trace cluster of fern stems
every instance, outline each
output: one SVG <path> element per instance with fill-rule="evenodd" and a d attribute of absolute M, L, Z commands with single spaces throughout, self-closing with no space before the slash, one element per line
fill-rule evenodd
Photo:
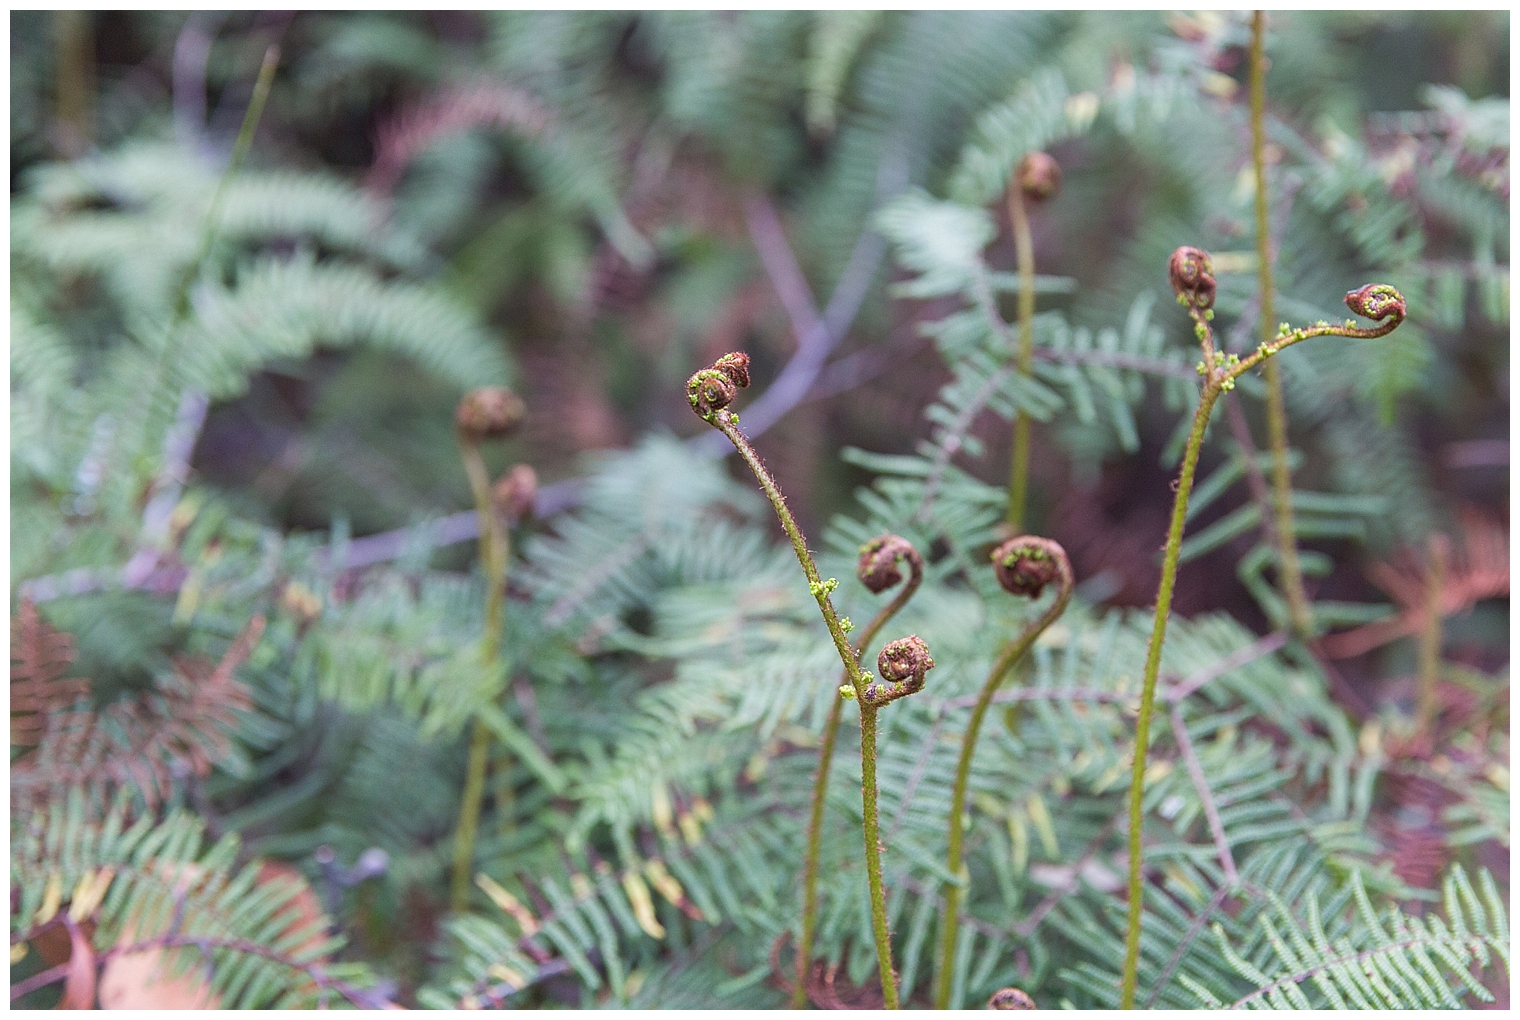
<path fill-rule="evenodd" d="M 1187 246 L 1176 251 L 1169 262 L 1169 278 L 1178 300 L 1190 313 L 1203 356 L 1197 367 L 1204 383 L 1184 451 L 1166 542 L 1143 678 L 1129 793 L 1127 919 L 1121 982 L 1121 1008 L 1133 1008 L 1137 990 L 1143 896 L 1142 828 L 1144 782 L 1157 683 L 1189 501 L 1206 429 L 1214 406 L 1246 371 L 1261 365 L 1268 374 L 1268 421 L 1273 452 L 1276 523 L 1281 572 L 1292 627 L 1301 636 L 1308 636 L 1311 623 L 1294 544 L 1287 459 L 1286 420 L 1280 374 L 1271 357 L 1292 344 L 1317 336 L 1375 338 L 1387 335 L 1402 322 L 1407 312 L 1403 296 L 1388 285 L 1369 285 L 1345 295 L 1350 310 L 1383 324 L 1369 329 L 1348 320 L 1341 326 L 1321 321 L 1312 327 L 1293 329 L 1286 322 L 1273 329 L 1272 253 L 1269 234 L 1263 122 L 1265 102 L 1264 18 L 1259 11 L 1253 17 L 1251 55 L 1251 112 L 1262 339 L 1255 352 L 1243 359 L 1216 349 L 1211 325 L 1216 285 L 1208 253 Z"/>
<path fill-rule="evenodd" d="M 1406 316 L 1403 296 L 1387 285 L 1369 285 L 1345 296 L 1348 308 L 1380 324 L 1365 328 L 1350 320 L 1295 329 L 1284 323 L 1273 329 L 1272 258 L 1265 168 L 1263 18 L 1253 19 L 1251 112 L 1262 340 L 1245 358 L 1217 347 L 1212 325 L 1216 284 L 1210 255 L 1192 246 L 1177 249 L 1167 266 L 1170 283 L 1193 322 L 1202 357 L 1197 367 L 1202 384 L 1178 474 L 1144 669 L 1128 799 L 1128 915 L 1120 993 L 1122 1008 L 1134 1008 L 1143 899 L 1142 801 L 1157 684 L 1190 496 L 1212 410 L 1246 372 L 1259 367 L 1267 373 L 1267 415 L 1273 466 L 1274 531 L 1290 627 L 1298 637 L 1310 638 L 1313 626 L 1295 550 L 1287 456 L 1287 427 L 1281 380 L 1272 357 L 1290 345 L 1318 336 L 1377 338 L 1391 332 Z M 826 720 L 809 815 L 802 911 L 791 1006 L 805 1006 L 817 922 L 820 845 L 828 780 L 846 699 L 860 705 L 864 857 L 884 1007 L 900 1008 L 883 887 L 877 800 L 877 714 L 888 703 L 921 690 L 933 658 L 917 636 L 888 643 L 878 659 L 879 682 L 859 661 L 883 628 L 910 600 L 923 579 L 923 558 L 905 539 L 883 535 L 862 547 L 858 579 L 875 594 L 904 581 L 898 563 L 907 564 L 908 579 L 851 644 L 849 620 L 840 618 L 830 598 L 839 581 L 822 578 L 804 536 L 775 481 L 742 431 L 729 405 L 749 380 L 747 355 L 732 352 L 690 378 L 687 395 L 694 412 L 726 436 L 754 474 L 787 535 L 843 665 L 842 683 Z M 950 1007 L 963 890 L 969 879 L 963 859 L 967 789 L 976 743 L 994 693 L 1040 636 L 1066 610 L 1075 582 L 1065 550 L 1049 539 L 1020 534 L 1027 506 L 1030 420 L 1022 410 L 1015 415 L 1006 518 L 1012 537 L 994 549 L 990 558 L 1000 584 L 1011 594 L 1038 599 L 1046 585 L 1055 584 L 1056 597 L 998 652 L 964 728 L 948 812 L 946 873 L 933 999 L 936 1008 Z M 1059 185 L 1059 166 L 1045 153 L 1032 153 L 1019 164 L 1007 198 L 1019 268 L 1017 371 L 1027 377 L 1033 365 L 1034 255 L 1026 203 L 1049 199 Z M 1005 988 L 1010 1003 L 1023 993 Z M 999 1000 L 995 1008 L 1017 1008 Z"/>
<path fill-rule="evenodd" d="M 910 575 L 899 593 L 875 615 L 852 645 L 847 636 L 853 625 L 840 618 L 830 599 L 838 579 L 824 580 L 781 490 L 739 427 L 738 416 L 727 409 L 739 389 L 748 385 L 748 357 L 734 352 L 690 378 L 687 395 L 694 411 L 728 438 L 757 478 L 790 541 L 843 664 L 843 680 L 827 719 L 812 798 L 804 876 L 804 903 L 792 1001 L 794 1008 L 804 1006 L 817 916 L 817 888 L 822 824 L 830 768 L 845 700 L 857 701 L 861 714 L 862 805 L 864 855 L 884 1007 L 895 1010 L 900 1004 L 887 922 L 881 858 L 876 767 L 878 712 L 889 703 L 921 690 L 934 663 L 926 645 L 915 635 L 889 642 L 876 660 L 880 680 L 860 668 L 860 657 L 886 624 L 912 598 L 923 578 L 923 557 L 900 536 L 883 535 L 862 547 L 858 576 L 867 589 L 879 593 L 904 581 L 898 563 L 906 563 Z M 1075 582 L 1064 550 L 1049 540 L 1025 536 L 1003 542 L 991 556 L 1000 582 L 1011 593 L 1038 597 L 1045 584 L 1055 581 L 1059 592 L 1049 607 L 1002 650 L 988 676 L 965 732 L 950 813 L 948 872 L 957 876 L 961 871 L 962 819 L 972 752 L 993 693 L 1040 633 L 1062 614 Z M 947 998 L 958 923 L 959 883 L 947 883 L 939 985 Z"/>

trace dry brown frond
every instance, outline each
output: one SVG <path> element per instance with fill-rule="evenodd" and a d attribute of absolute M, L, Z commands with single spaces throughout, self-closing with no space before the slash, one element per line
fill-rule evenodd
<path fill-rule="evenodd" d="M 151 807 L 170 794 L 174 780 L 188 775 L 205 776 L 213 764 L 226 759 L 231 749 L 228 732 L 239 713 L 252 705 L 247 691 L 235 678 L 235 670 L 246 659 L 263 633 L 265 618 L 256 615 L 216 664 L 199 657 L 176 658 L 174 672 L 153 690 L 131 701 L 117 702 L 98 712 L 91 708 L 53 705 L 45 715 L 37 715 L 35 746 L 12 763 L 12 793 L 22 800 L 81 786 L 102 801 L 120 786 L 132 786 Z M 32 662 L 50 662 L 54 677 L 63 671 L 55 662 L 61 654 L 63 668 L 72 660 L 72 641 L 39 619 L 29 623 L 19 615 L 12 628 L 27 631 L 37 657 L 49 651 L 54 659 L 34 658 Z"/>
<path fill-rule="evenodd" d="M 32 602 L 22 601 L 12 623 L 12 677 L 10 693 L 11 717 L 11 739 L 13 746 L 35 747 L 43 735 L 49 713 L 69 707 L 92 690 L 87 679 L 63 677 L 74 660 L 74 643 L 70 636 L 54 629 L 43 619 Z"/>
<path fill-rule="evenodd" d="M 1469 611 L 1482 599 L 1507 596 L 1509 590 L 1509 558 L 1507 522 L 1475 507 L 1464 507 L 1456 547 L 1444 572 L 1439 603 L 1443 618 Z M 1425 558 L 1412 549 L 1404 549 L 1388 562 L 1375 564 L 1367 571 L 1370 580 L 1393 598 L 1400 611 L 1398 616 L 1324 638 L 1319 647 L 1332 659 L 1359 655 L 1400 638 L 1418 634 L 1426 618 L 1426 589 L 1428 565 Z"/>

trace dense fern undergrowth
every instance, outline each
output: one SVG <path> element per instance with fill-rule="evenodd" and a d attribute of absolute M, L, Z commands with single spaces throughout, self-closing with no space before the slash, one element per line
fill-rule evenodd
<path fill-rule="evenodd" d="M 839 13 L 13 14 L 11 266 L 11 1004 L 84 1008 L 877 1008 L 885 951 L 904 1007 L 1034 1000 L 1040 1008 L 1117 1008 L 1124 999 L 1132 769 L 1141 805 L 1135 1005 L 1147 1008 L 1465 1008 L 1508 1003 L 1507 326 L 1509 322 L 1507 14 L 1269 14 L 1262 147 L 1252 160 L 1250 14 Z M 1372 282 L 1398 288 L 1408 312 L 1383 339 L 1316 338 L 1279 354 L 1287 443 L 1273 451 L 1269 378 L 1245 374 L 1206 421 L 1144 758 L 1135 745 L 1167 515 L 1208 371 L 1167 275 L 1179 244 L 1213 253 L 1206 306 L 1220 365 L 1263 337 L 1253 167 L 1265 175 L 1276 320 L 1345 320 L 1340 294 Z M 862 627 L 895 597 L 856 580 L 860 549 L 888 534 L 922 553 L 922 585 L 858 659 L 914 634 L 934 655 L 924 689 L 880 708 L 872 760 L 857 757 L 864 707 L 848 700 L 824 785 L 811 958 L 798 964 L 812 797 L 843 680 L 821 603 Z M 1060 540 L 1076 574 L 1069 604 L 1007 671 L 969 758 L 959 873 L 947 867 L 949 812 L 973 704 L 1005 646 L 1059 597 L 1004 589 L 988 552 L 1023 531 Z M 811 590 L 753 478 L 684 408 L 687 375 L 739 349 L 755 378 L 732 405 L 806 526 L 826 591 Z M 878 940 L 860 834 L 879 823 L 887 945 Z M 953 958 L 940 958 L 950 887 L 960 902 Z M 1043 151 L 1059 183 L 1020 181 Z"/>

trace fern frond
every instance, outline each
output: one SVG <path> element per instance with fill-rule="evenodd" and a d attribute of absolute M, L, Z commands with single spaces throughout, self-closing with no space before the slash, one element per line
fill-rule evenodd
<path fill-rule="evenodd" d="M 1311 893 L 1306 920 L 1301 922 L 1277 894 L 1267 891 L 1274 910 L 1258 918 L 1274 952 L 1276 965 L 1270 972 L 1246 960 L 1230 944 L 1221 927 L 1214 926 L 1219 947 L 1239 975 L 1259 987 L 1233 1001 L 1228 1008 L 1396 1008 L 1461 1008 L 1464 995 L 1490 1003 L 1494 997 L 1470 972 L 1469 967 L 1485 968 L 1496 955 L 1508 970 L 1508 932 L 1503 903 L 1487 870 L 1480 873 L 1481 898 L 1459 865 L 1446 876 L 1442 889 L 1446 916 L 1414 917 L 1391 906 L 1383 919 L 1377 916 L 1358 873 L 1352 872 L 1351 889 L 1363 926 L 1350 936 L 1332 940 L 1326 933 L 1317 900 Z M 1182 979 L 1208 1007 L 1223 1008 L 1227 1003 L 1185 975 Z"/>

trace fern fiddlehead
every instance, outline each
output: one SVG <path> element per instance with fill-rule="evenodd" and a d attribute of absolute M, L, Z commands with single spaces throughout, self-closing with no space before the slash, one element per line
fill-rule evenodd
<path fill-rule="evenodd" d="M 804 905 L 791 1006 L 796 1010 L 806 1005 L 806 982 L 814 942 L 817 908 L 817 891 L 822 823 L 825 809 L 828 780 L 845 698 L 841 694 L 833 699 L 825 725 L 812 797 L 804 875 Z M 923 559 L 914 546 L 899 536 L 887 534 L 873 539 L 861 547 L 856 576 L 872 594 L 880 594 L 904 581 L 898 562 L 907 563 L 909 574 L 906 584 L 888 604 L 882 608 L 860 633 L 854 645 L 854 654 L 857 660 L 882 628 L 916 593 L 923 579 Z M 850 680 L 847 669 L 842 678 L 842 684 L 848 684 Z"/>
<path fill-rule="evenodd" d="M 874 684 L 870 674 L 862 671 L 829 595 L 838 587 L 837 579 L 822 580 L 801 530 L 787 506 L 783 493 L 740 429 L 738 415 L 727 409 L 740 388 L 749 386 L 748 356 L 739 351 L 720 357 L 711 367 L 699 371 L 689 378 L 686 392 L 693 411 L 727 437 L 754 474 L 774 509 L 792 545 L 846 672 L 849 690 L 861 706 L 862 795 L 865 860 L 879 968 L 885 1008 L 898 1009 L 899 1003 L 887 924 L 885 896 L 882 883 L 876 769 L 876 714 L 881 705 L 909 693 L 909 687 L 922 688 L 922 676 L 896 674 L 897 658 L 886 660 L 895 671 L 885 684 Z M 933 666 L 924 647 L 925 663 L 914 661 L 925 670 Z"/>
<path fill-rule="evenodd" d="M 1043 152 L 1034 152 L 1026 155 L 1016 168 L 1014 181 L 1008 191 L 1008 206 L 1014 234 L 1019 276 L 1018 316 L 1019 322 L 1018 373 L 1026 377 L 1032 373 L 1034 352 L 1033 321 L 1035 302 L 1035 269 L 1032 237 L 1025 202 L 1040 203 L 1053 197 L 1059 189 L 1062 172 L 1054 158 Z M 1031 418 L 1021 409 L 1015 416 L 1008 499 L 1007 522 L 1016 534 L 1023 530 L 1027 493 Z"/>
<path fill-rule="evenodd" d="M 1037 1009 L 1037 1005 L 1031 996 L 1019 988 L 1010 986 L 1000 989 L 990 997 L 986 1007 L 990 1010 L 1014 1010 Z"/>
<path fill-rule="evenodd" d="M 1209 253 L 1191 246 L 1178 247 L 1169 260 L 1168 274 L 1179 303 L 1187 308 L 1204 357 L 1196 368 L 1205 382 L 1184 452 L 1164 554 L 1153 625 L 1147 652 L 1129 795 L 1129 839 L 1128 913 L 1121 987 L 1121 1008 L 1133 1008 L 1138 976 L 1140 923 L 1142 908 L 1141 837 L 1142 803 L 1150 727 L 1160 663 L 1189 500 L 1204 435 L 1213 407 L 1241 375 L 1293 344 L 1321 335 L 1369 339 L 1385 336 L 1402 323 L 1407 313 L 1406 301 L 1397 289 L 1385 284 L 1369 284 L 1347 294 L 1344 300 L 1350 310 L 1379 324 L 1363 328 L 1350 319 L 1339 325 L 1321 321 L 1310 327 L 1294 328 L 1282 322 L 1273 341 L 1263 341 L 1246 359 L 1215 350 L 1211 325 L 1216 286 Z"/>
<path fill-rule="evenodd" d="M 964 733 L 950 803 L 947 870 L 954 879 L 945 887 L 945 909 L 935 996 L 935 1008 L 949 1009 L 956 944 L 958 940 L 961 881 L 963 862 L 964 810 L 973 751 L 993 695 L 1007 674 L 1046 629 L 1063 614 L 1074 588 L 1074 576 L 1064 549 L 1055 541 L 1035 536 L 1019 536 L 996 547 L 991 556 L 998 581 L 1008 593 L 1037 599 L 1047 585 L 1055 583 L 1058 591 L 1052 604 L 1005 646 L 994 663 L 975 704 Z"/>
<path fill-rule="evenodd" d="M 536 489 L 536 477 L 515 471 L 502 478 L 494 492 L 480 448 L 483 441 L 509 437 L 523 420 L 525 409 L 521 398 L 505 387 L 493 386 L 473 389 L 461 400 L 456 413 L 456 435 L 479 518 L 479 548 L 486 581 L 485 621 L 482 649 L 482 669 L 493 673 L 500 665 L 501 613 L 507 565 L 510 553 L 508 524 L 515 509 L 525 513 Z M 461 911 L 467 903 L 474 844 L 483 797 L 491 732 L 478 717 L 472 725 L 465 783 L 455 841 L 450 900 L 452 910 Z"/>

